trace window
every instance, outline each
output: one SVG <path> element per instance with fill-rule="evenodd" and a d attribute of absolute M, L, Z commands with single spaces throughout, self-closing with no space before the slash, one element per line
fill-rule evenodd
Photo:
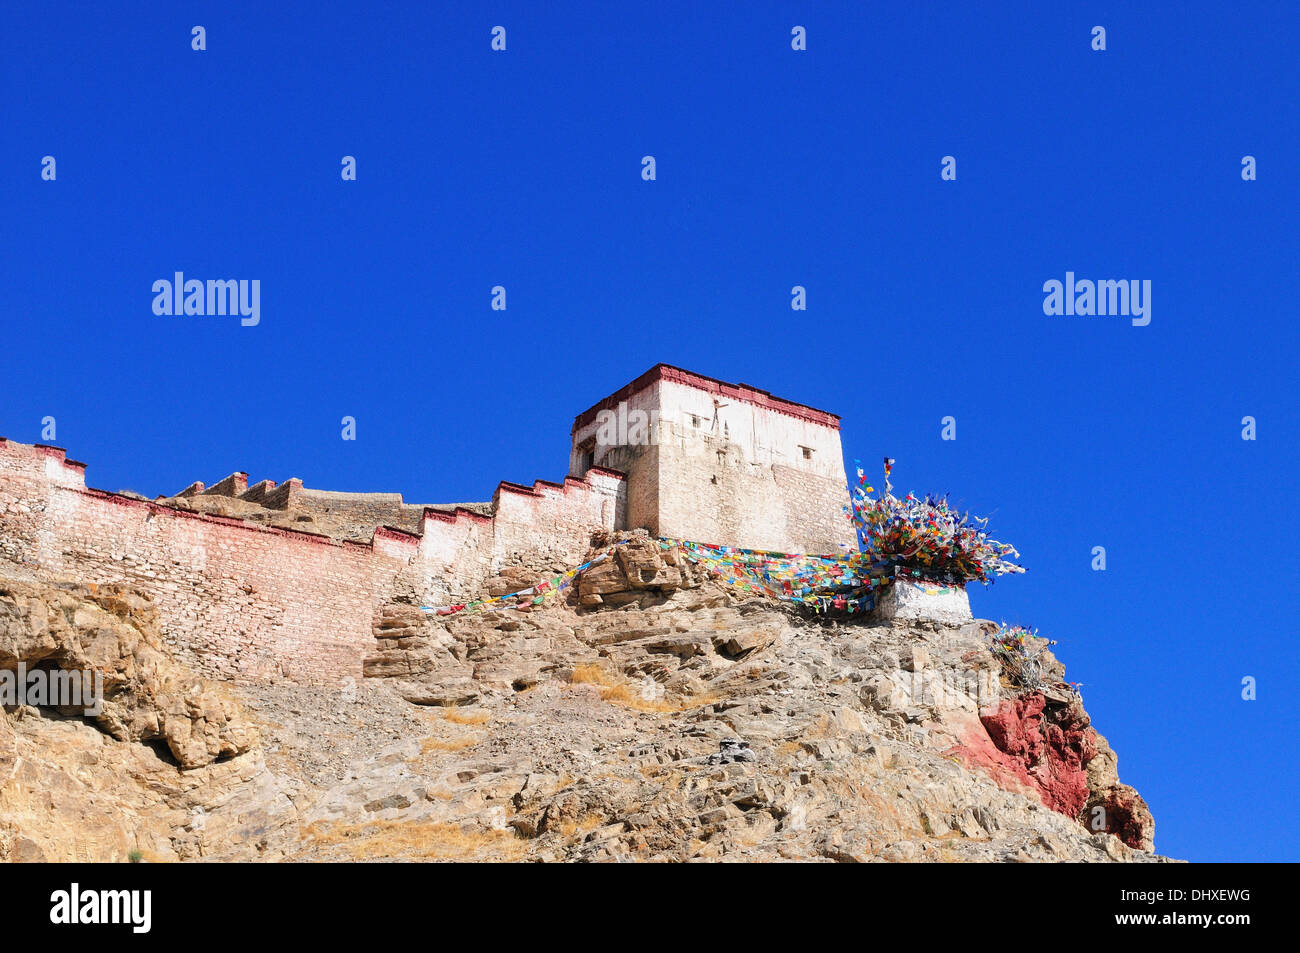
<path fill-rule="evenodd" d="M 813 449 L 805 446 L 800 446 L 799 448 L 802 452 L 803 459 L 807 460 L 811 460 L 813 456 Z"/>
<path fill-rule="evenodd" d="M 593 437 L 584 441 L 577 447 L 578 457 L 578 471 L 576 475 L 581 476 L 585 474 L 595 463 L 595 438 Z"/>

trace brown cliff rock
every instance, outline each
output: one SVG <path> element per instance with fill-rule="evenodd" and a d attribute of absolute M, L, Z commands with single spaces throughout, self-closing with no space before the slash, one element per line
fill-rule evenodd
<path fill-rule="evenodd" d="M 173 661 L 159 639 L 153 604 L 137 592 L 122 587 L 50 586 L 0 580 L 0 671 L 13 680 L 19 670 L 94 672 L 101 678 L 102 710 L 83 697 L 76 705 L 32 704 L 7 706 L 0 716 L 0 861 L 70 861 L 181 860 L 234 850 L 237 856 L 258 857 L 265 846 L 263 835 L 288 815 L 290 806 L 266 770 L 257 746 L 258 733 L 226 690 L 203 682 Z"/>
<path fill-rule="evenodd" d="M 438 616 L 401 602 L 377 609 L 363 678 L 323 687 L 255 683 L 206 686 L 175 665 L 157 638 L 151 603 L 127 591 L 0 584 L 0 664 L 86 662 L 104 672 L 107 701 L 99 719 L 27 707 L 0 717 L 0 859 L 121 859 L 134 849 L 151 859 L 356 859 L 602 861 L 1155 861 L 1151 815 L 1135 791 L 1119 782 L 1115 754 L 1092 726 L 1080 699 L 1062 688 L 1060 663 L 1044 655 L 1046 685 L 1032 692 L 1009 684 L 990 648 L 991 623 L 882 622 L 810 618 L 790 607 L 740 596 L 643 536 L 580 577 L 572 590 L 542 606 Z M 497 582 L 507 592 L 537 581 L 515 572 Z"/>
<path fill-rule="evenodd" d="M 91 674 L 102 680 L 102 711 L 91 716 L 104 731 L 121 741 L 162 741 L 182 768 L 199 767 L 249 750 L 256 743 L 256 730 L 244 720 L 237 706 L 221 692 L 173 662 L 158 638 L 156 613 L 150 600 L 141 593 L 121 586 L 55 588 L 23 583 L 7 583 L 0 587 L 0 668 L 16 672 L 20 663 L 29 671 L 37 669 Z M 59 706 L 61 714 L 75 714 L 87 706 Z"/>

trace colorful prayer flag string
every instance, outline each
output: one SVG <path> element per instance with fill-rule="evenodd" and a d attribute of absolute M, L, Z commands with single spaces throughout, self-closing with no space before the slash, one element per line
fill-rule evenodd
<path fill-rule="evenodd" d="M 884 490 L 875 498 L 860 466 L 846 513 L 858 535 L 859 551 L 835 555 L 791 554 L 660 537 L 661 550 L 675 549 L 725 584 L 749 594 L 799 604 L 818 612 L 837 610 L 852 614 L 873 609 L 879 592 L 899 577 L 939 586 L 962 585 L 972 580 L 987 583 L 996 575 L 1025 572 L 1007 557 L 1020 558 L 1014 547 L 989 538 L 984 530 L 987 520 L 951 510 L 946 497 L 927 496 L 923 501 L 910 493 L 901 500 L 893 496 L 890 478 L 895 460 L 884 458 Z M 578 575 L 612 557 L 616 548 L 630 541 L 624 538 L 587 562 L 553 578 L 514 593 L 466 603 L 420 609 L 442 616 L 501 608 L 529 609 L 567 590 Z"/>

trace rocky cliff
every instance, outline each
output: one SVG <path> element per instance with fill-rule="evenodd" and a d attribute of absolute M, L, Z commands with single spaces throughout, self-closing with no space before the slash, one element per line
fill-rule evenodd
<path fill-rule="evenodd" d="M 41 706 L 9 707 L 0 719 L 0 859 L 174 859 L 873 860 L 1153 860 L 1153 821 L 1141 797 L 1118 780 L 1115 757 L 1045 646 L 1036 647 L 1041 674 L 1030 690 L 991 648 L 997 625 L 819 619 L 768 601 L 741 599 L 678 555 L 640 538 L 583 575 L 567 601 L 440 618 L 401 603 L 377 612 L 364 677 L 324 689 L 265 683 L 212 685 L 195 678 L 165 655 L 148 598 L 129 590 L 0 582 L 0 668 L 85 665 L 105 673 L 105 704 L 99 716 Z M 495 592 L 512 592 L 532 579 L 495 579 Z"/>

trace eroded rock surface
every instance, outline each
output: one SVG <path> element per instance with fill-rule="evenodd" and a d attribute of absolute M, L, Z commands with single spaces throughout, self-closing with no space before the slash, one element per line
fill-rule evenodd
<path fill-rule="evenodd" d="M 98 704 L 58 705 L 67 696 L 48 696 L 49 704 L 7 705 L 0 717 L 0 860 L 127 860 L 135 851 L 141 858 L 169 860 L 203 857 L 205 840 L 244 856 L 256 856 L 264 845 L 262 835 L 287 806 L 261 762 L 257 731 L 227 690 L 197 678 L 173 661 L 159 641 L 153 604 L 140 593 L 120 587 L 51 586 L 0 581 L 0 673 L 13 681 L 20 670 L 78 672 L 98 676 L 102 696 Z"/>
<path fill-rule="evenodd" d="M 128 593 L 0 588 L 0 666 L 17 657 L 87 659 L 115 672 L 119 689 L 101 721 L 32 710 L 10 712 L 0 724 L 0 855 L 13 859 L 62 858 L 82 851 L 107 860 L 138 848 L 160 858 L 517 860 L 1154 861 L 1152 816 L 1136 792 L 1119 782 L 1115 757 L 1046 653 L 1042 685 L 1032 691 L 1010 685 L 989 647 L 992 623 L 821 621 L 763 600 L 744 601 L 679 556 L 642 537 L 581 577 L 566 600 L 537 607 L 438 617 L 401 603 L 377 610 L 363 676 L 326 689 L 264 684 L 197 686 L 157 659 L 149 608 Z M 504 594 L 536 581 L 506 574 L 492 584 Z"/>

